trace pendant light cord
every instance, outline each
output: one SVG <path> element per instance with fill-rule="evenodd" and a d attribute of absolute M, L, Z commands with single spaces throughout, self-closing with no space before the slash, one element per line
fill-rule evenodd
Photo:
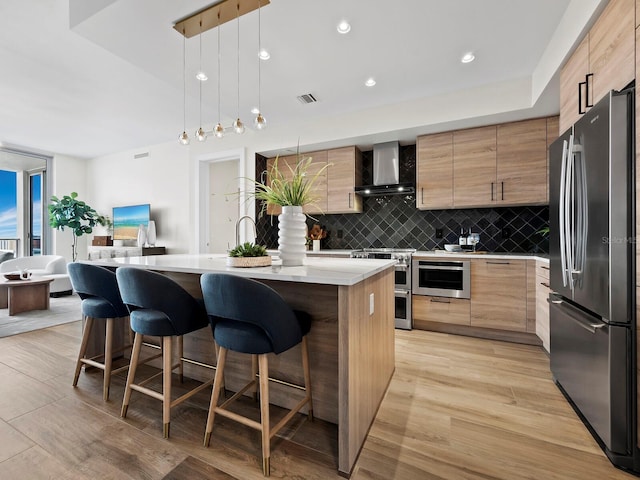
<path fill-rule="evenodd" d="M 199 75 L 203 74 L 202 73 L 202 21 L 201 18 L 199 24 L 200 28 L 199 43 Z M 202 128 L 202 85 L 203 81 L 201 77 L 199 80 L 199 127 Z"/>
<path fill-rule="evenodd" d="M 258 43 L 259 45 L 258 60 L 258 110 L 259 110 L 258 114 L 262 114 L 261 107 L 261 56 L 262 52 L 261 45 L 261 4 L 260 0 L 258 2 Z"/>
<path fill-rule="evenodd" d="M 240 61 L 239 57 L 240 53 L 240 33 L 239 12 L 240 6 L 238 2 L 237 7 L 237 77 L 238 83 L 237 106 L 237 118 L 240 119 Z"/>
<path fill-rule="evenodd" d="M 186 132 L 186 36 L 183 28 L 183 131 Z"/>
<path fill-rule="evenodd" d="M 217 27 L 217 56 L 218 70 L 217 74 L 218 78 L 217 86 L 218 100 L 218 125 L 221 121 L 221 114 L 220 101 L 221 97 L 220 92 L 221 91 L 220 86 L 220 77 L 221 79 L 220 70 L 220 61 L 221 57 L 220 40 L 220 10 L 218 10 L 217 20 L 218 18 Z"/>

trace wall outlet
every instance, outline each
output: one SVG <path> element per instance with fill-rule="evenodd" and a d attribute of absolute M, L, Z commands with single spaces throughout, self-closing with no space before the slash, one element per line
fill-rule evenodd
<path fill-rule="evenodd" d="M 374 306 L 375 302 L 374 297 L 374 293 L 371 293 L 369 297 L 369 305 L 370 315 L 373 315 L 374 313 Z"/>
<path fill-rule="evenodd" d="M 435 231 L 435 238 L 438 239 L 442 239 L 443 237 L 443 229 L 441 228 L 436 228 Z"/>

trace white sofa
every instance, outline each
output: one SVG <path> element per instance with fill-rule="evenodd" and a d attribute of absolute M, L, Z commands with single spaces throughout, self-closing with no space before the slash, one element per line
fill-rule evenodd
<path fill-rule="evenodd" d="M 41 255 L 33 256 L 21 257 L 4 261 L 0 265 L 0 273 L 5 273 L 14 272 L 26 269 L 31 272 L 33 276 L 46 276 L 54 279 L 50 286 L 50 293 L 54 296 L 72 293 L 71 281 L 67 272 L 67 263 L 64 257 L 56 255 Z"/>

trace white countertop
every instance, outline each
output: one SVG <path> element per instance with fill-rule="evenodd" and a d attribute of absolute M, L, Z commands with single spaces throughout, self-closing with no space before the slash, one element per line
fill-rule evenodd
<path fill-rule="evenodd" d="M 334 285 L 354 285 L 396 264 L 395 260 L 390 260 L 338 258 L 317 258 L 309 257 L 305 258 L 303 266 L 287 267 L 275 264 L 267 267 L 245 268 L 226 267 L 226 254 L 203 254 L 199 255 L 177 254 L 165 255 L 139 256 L 120 258 L 99 259 L 83 262 L 110 267 L 129 266 L 164 271 L 199 274 L 213 272 L 231 273 L 248 278 Z"/>
<path fill-rule="evenodd" d="M 499 253 L 477 252 L 450 252 L 443 250 L 437 250 L 433 251 L 416 251 L 413 256 L 413 258 L 420 257 L 443 257 L 477 259 L 513 259 L 534 260 L 538 260 L 549 263 L 548 255 L 532 253 L 511 253 L 505 252 Z"/>

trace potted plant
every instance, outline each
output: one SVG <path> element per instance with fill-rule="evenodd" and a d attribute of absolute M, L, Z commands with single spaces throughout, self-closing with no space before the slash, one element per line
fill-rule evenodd
<path fill-rule="evenodd" d="M 78 194 L 72 191 L 71 194 L 63 196 L 60 200 L 57 196 L 51 196 L 51 202 L 48 207 L 49 217 L 49 225 L 56 229 L 64 231 L 65 227 L 71 228 L 73 234 L 72 253 L 72 260 L 75 262 L 77 258 L 77 238 L 82 235 L 92 233 L 93 229 L 96 225 L 107 225 L 108 220 L 104 216 L 100 215 L 91 207 L 83 201 L 77 199 Z"/>
<path fill-rule="evenodd" d="M 312 204 L 316 199 L 313 193 L 313 187 L 318 177 L 329 165 L 326 165 L 312 176 L 307 174 L 312 161 L 312 157 L 304 157 L 298 152 L 296 166 L 287 165 L 288 172 L 278 168 L 278 156 L 275 160 L 271 169 L 268 173 L 269 182 L 263 183 L 254 180 L 255 188 L 254 197 L 262 202 L 261 215 L 265 212 L 267 205 L 277 205 L 282 207 L 282 212 L 279 216 L 279 250 L 283 266 L 291 266 L 302 265 L 306 250 L 306 227 L 305 216 L 302 210 L 303 206 Z"/>
<path fill-rule="evenodd" d="M 236 267 L 258 267 L 271 265 L 271 256 L 267 254 L 266 247 L 261 245 L 256 245 L 250 242 L 246 242 L 237 246 L 229 251 L 227 259 L 227 266 Z"/>

